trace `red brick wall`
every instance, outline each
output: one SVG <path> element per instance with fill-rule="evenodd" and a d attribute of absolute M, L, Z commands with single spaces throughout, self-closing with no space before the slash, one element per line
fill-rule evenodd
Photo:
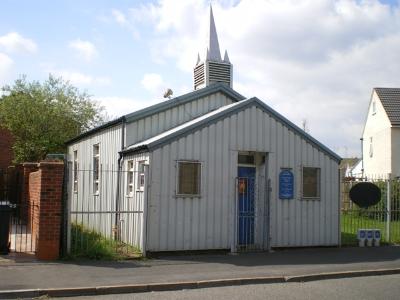
<path fill-rule="evenodd" d="M 39 210 L 41 190 L 41 175 L 39 171 L 35 171 L 37 172 L 32 172 L 29 176 L 29 199 L 28 197 L 29 205 L 29 214 L 30 214 L 32 241 L 37 245 L 38 232 L 39 220 Z"/>
<path fill-rule="evenodd" d="M 29 199 L 33 212 L 33 232 L 36 237 L 36 257 L 43 260 L 53 260 L 59 258 L 61 216 L 62 212 L 62 190 L 64 171 L 64 166 L 62 162 L 42 162 L 38 164 L 38 171 L 31 173 L 29 177 Z"/>
<path fill-rule="evenodd" d="M 29 187 L 30 179 L 29 181 L 30 175 L 30 173 L 37 171 L 38 167 L 38 163 L 23 163 L 22 166 L 22 172 L 21 170 L 22 178 L 22 184 L 21 199 L 22 207 L 25 207 L 27 211 L 26 212 L 28 224 L 28 226 L 30 226 L 30 222 L 32 218 L 34 210 L 33 204 L 30 200 Z"/>
<path fill-rule="evenodd" d="M 8 166 L 10 166 L 12 161 L 14 157 L 13 154 L 12 146 L 14 142 L 14 140 L 12 136 L 9 131 L 0 127 L 0 169 L 5 170 L 6 170 Z"/>

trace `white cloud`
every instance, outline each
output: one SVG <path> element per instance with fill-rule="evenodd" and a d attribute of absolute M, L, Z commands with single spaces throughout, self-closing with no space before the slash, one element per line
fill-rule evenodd
<path fill-rule="evenodd" d="M 12 59 L 8 56 L 5 54 L 0 52 L 0 86 L 2 86 L 9 77 L 10 76 L 8 76 L 14 63 Z"/>
<path fill-rule="evenodd" d="M 121 117 L 119 116 L 125 115 L 140 109 L 146 107 L 154 102 L 150 101 L 140 100 L 128 97 L 104 96 L 106 97 L 96 97 L 95 99 L 103 106 L 104 106 L 109 116 L 112 118 Z"/>
<path fill-rule="evenodd" d="M 51 69 L 47 71 L 55 76 L 59 76 L 66 80 L 70 81 L 71 84 L 79 86 L 91 86 L 89 85 L 105 86 L 109 85 L 111 83 L 111 79 L 108 77 L 99 77 L 93 76 L 79 72 L 75 71 L 65 70 Z"/>
<path fill-rule="evenodd" d="M 32 40 L 27 38 L 25 38 L 18 33 L 16 32 L 11 32 L 5 35 L 1 36 L 0 37 L 0 49 L 7 52 L 12 53 L 32 53 L 36 52 L 38 47 L 37 47 L 36 43 Z"/>
<path fill-rule="evenodd" d="M 347 149 L 348 156 L 359 153 L 359 139 L 372 88 L 378 86 L 400 86 L 400 7 L 383 4 L 377 0 L 360 1 L 356 0 L 275 0 L 267 1 L 261 0 L 245 1 L 230 3 L 226 1 L 212 2 L 222 52 L 227 48 L 234 67 L 234 88 L 246 96 L 257 96 L 300 126 L 303 119 L 307 119 L 311 134 L 333 149 Z M 160 0 L 154 4 L 139 5 L 124 12 L 132 26 L 147 22 L 152 24 L 153 31 L 150 37 L 150 50 L 155 62 L 162 63 L 174 60 L 179 68 L 191 76 L 198 50 L 204 50 L 208 18 L 208 1 L 189 0 L 185 1 Z M 160 77 L 148 78 L 147 88 L 160 84 Z"/>
<path fill-rule="evenodd" d="M 163 79 L 161 75 L 154 73 L 149 73 L 144 75 L 142 80 L 141 81 L 142 86 L 147 90 L 156 95 L 161 96 L 162 94 L 166 88 L 166 84 Z"/>
<path fill-rule="evenodd" d="M 70 41 L 69 46 L 72 49 L 78 54 L 78 56 L 82 58 L 87 61 L 91 61 L 96 58 L 98 57 L 98 52 L 94 44 L 88 41 L 86 41 L 79 39 L 75 39 L 77 40 Z"/>
<path fill-rule="evenodd" d="M 119 10 L 115 9 L 111 9 L 111 15 L 112 19 L 122 27 L 127 29 L 131 32 L 133 37 L 137 40 L 141 37 L 135 22 L 132 21 L 133 17 L 132 16 L 132 12 L 129 11 L 128 14 L 131 16 L 129 17 L 125 14 Z M 133 18 L 136 19 L 137 21 L 137 18 Z"/>
<path fill-rule="evenodd" d="M 113 9 L 111 13 L 115 21 L 121 25 L 126 25 L 128 22 L 125 15 L 120 11 L 116 9 Z"/>

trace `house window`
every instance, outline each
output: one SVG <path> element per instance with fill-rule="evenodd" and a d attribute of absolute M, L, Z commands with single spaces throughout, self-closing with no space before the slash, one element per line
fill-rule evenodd
<path fill-rule="evenodd" d="M 133 193 L 134 187 L 134 162 L 133 160 L 129 160 L 128 162 L 127 179 L 127 193 L 130 197 Z"/>
<path fill-rule="evenodd" d="M 145 180 L 145 165 L 146 161 L 139 161 L 138 164 L 138 171 L 137 184 L 138 190 L 142 191 L 144 190 Z"/>
<path fill-rule="evenodd" d="M 320 170 L 319 168 L 307 167 L 303 167 L 303 198 L 319 198 L 320 196 Z"/>
<path fill-rule="evenodd" d="M 372 104 L 372 113 L 373 115 L 376 114 L 376 104 L 375 100 Z"/>
<path fill-rule="evenodd" d="M 100 171 L 100 151 L 99 144 L 97 144 L 93 146 L 93 193 L 98 195 L 99 191 Z"/>
<path fill-rule="evenodd" d="M 245 164 L 254 165 L 255 161 L 254 163 L 254 155 L 249 155 L 239 154 L 238 157 L 238 163 L 241 164 Z"/>
<path fill-rule="evenodd" d="M 78 192 L 78 152 L 76 149 L 73 153 L 73 190 L 74 192 Z"/>
<path fill-rule="evenodd" d="M 373 139 L 374 138 L 370 137 L 370 143 L 369 147 L 370 145 L 369 150 L 369 155 L 372 159 L 373 155 Z"/>
<path fill-rule="evenodd" d="M 186 195 L 190 196 L 196 195 L 200 195 L 201 179 L 201 166 L 200 162 L 182 161 L 178 161 L 178 178 L 177 195 Z"/>

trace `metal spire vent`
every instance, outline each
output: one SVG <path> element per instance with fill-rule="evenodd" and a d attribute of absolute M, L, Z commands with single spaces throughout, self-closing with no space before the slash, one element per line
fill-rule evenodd
<path fill-rule="evenodd" d="M 198 55 L 196 64 L 194 70 L 194 89 L 196 90 L 218 82 L 224 83 L 231 87 L 232 87 L 232 73 L 233 67 L 229 59 L 227 51 L 225 49 L 224 59 L 222 60 L 216 28 L 213 13 L 212 7 L 210 4 L 209 25 L 209 32 L 206 53 L 203 61 L 199 55 Z"/>

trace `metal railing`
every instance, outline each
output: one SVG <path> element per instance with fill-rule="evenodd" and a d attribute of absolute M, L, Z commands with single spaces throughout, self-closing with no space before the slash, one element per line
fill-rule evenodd
<path fill-rule="evenodd" d="M 23 253 L 34 253 L 36 250 L 36 236 L 34 218 L 36 206 L 28 200 L 28 191 L 24 190 L 29 187 L 24 184 L 23 178 L 21 170 L 16 167 L 11 167 L 6 170 L 0 170 L 0 202 L 4 205 L 11 207 L 9 222 L 8 226 L 9 230 L 8 234 L 9 240 L 9 248 L 10 252 Z"/>
<path fill-rule="evenodd" d="M 72 166 L 69 167 L 67 218 L 68 218 L 67 243 L 67 252 L 70 256 L 97 259 L 114 259 L 134 257 L 142 255 L 144 239 L 144 220 L 145 188 L 139 185 L 143 184 L 142 173 L 136 171 L 123 171 L 113 168 L 101 168 L 97 170 L 87 169 L 72 170 Z"/>
<path fill-rule="evenodd" d="M 400 244 L 400 179 L 391 179 L 389 174 L 384 176 L 368 176 L 365 178 L 344 178 L 341 184 L 342 197 L 341 198 L 341 245 L 357 245 L 357 233 L 358 229 L 380 229 L 382 236 L 382 242 L 390 244 Z M 381 191 L 381 199 L 378 204 L 367 208 L 361 208 L 351 201 L 349 194 L 351 187 L 362 181 L 370 181 L 377 185 Z"/>

